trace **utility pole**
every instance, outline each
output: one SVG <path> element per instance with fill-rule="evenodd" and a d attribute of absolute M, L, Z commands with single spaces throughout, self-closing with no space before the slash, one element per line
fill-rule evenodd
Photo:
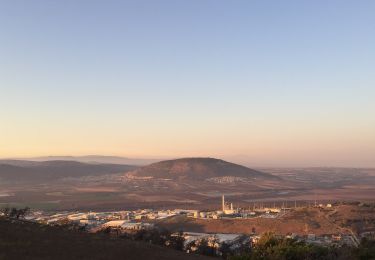
<path fill-rule="evenodd" d="M 317 207 L 317 203 L 316 196 L 315 194 L 315 199 L 314 206 Z"/>

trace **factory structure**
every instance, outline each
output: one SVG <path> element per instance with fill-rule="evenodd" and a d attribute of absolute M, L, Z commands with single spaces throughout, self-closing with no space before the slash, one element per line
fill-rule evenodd
<path fill-rule="evenodd" d="M 233 209 L 233 203 L 226 203 L 225 201 L 225 197 L 226 196 L 222 195 L 222 211 L 223 213 L 228 215 L 232 214 L 237 213 L 237 211 Z"/>
<path fill-rule="evenodd" d="M 221 196 L 221 203 L 219 204 L 218 209 L 213 211 L 209 210 L 202 211 L 198 210 L 185 210 L 186 216 L 189 217 L 209 220 L 210 219 L 238 219 L 261 218 L 269 218 L 273 219 L 282 217 L 294 208 L 295 209 L 298 208 L 297 201 L 294 201 L 294 206 L 293 208 L 293 203 L 285 201 L 271 202 L 254 202 L 252 206 L 246 207 L 235 207 L 232 202 L 226 201 L 225 195 L 223 193 Z M 317 204 L 316 207 L 323 208 L 331 208 L 333 204 Z"/>
<path fill-rule="evenodd" d="M 194 210 L 190 212 L 187 213 L 188 218 L 189 217 L 205 219 L 215 219 L 224 218 L 226 217 L 231 218 L 242 217 L 242 216 L 239 211 L 239 209 L 234 209 L 233 204 L 225 201 L 225 196 L 223 195 L 222 194 L 221 207 L 219 210 L 213 211 L 204 211 Z"/>
<path fill-rule="evenodd" d="M 204 219 L 209 219 L 232 218 L 241 219 L 258 217 L 269 218 L 275 218 L 279 217 L 284 214 L 286 210 L 290 210 L 283 206 L 281 208 L 273 207 L 263 207 L 263 205 L 256 207 L 255 206 L 251 209 L 239 208 L 235 208 L 232 202 L 225 201 L 225 197 L 224 193 L 221 197 L 221 206 L 218 210 L 214 211 L 205 211 L 193 210 L 187 213 L 187 216 L 190 217 Z"/>

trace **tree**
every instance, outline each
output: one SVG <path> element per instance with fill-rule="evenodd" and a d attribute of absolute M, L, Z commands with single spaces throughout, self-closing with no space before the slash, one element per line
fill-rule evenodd
<path fill-rule="evenodd" d="M 250 237 L 246 235 L 241 235 L 237 240 L 237 244 L 238 242 L 239 246 L 240 247 L 236 248 L 235 253 L 237 255 L 242 255 L 249 254 L 251 251 L 251 241 Z"/>
<path fill-rule="evenodd" d="M 24 207 L 26 208 L 19 209 L 16 214 L 16 218 L 18 219 L 23 218 L 30 212 L 30 208 L 28 207 Z"/>
<path fill-rule="evenodd" d="M 357 254 L 359 259 L 375 259 L 375 240 L 371 240 L 366 238 L 363 238 L 361 241 L 360 245 L 357 250 Z"/>
<path fill-rule="evenodd" d="M 72 221 L 67 218 L 65 218 L 58 220 L 56 223 L 56 225 L 61 227 L 65 229 L 77 231 L 83 231 L 85 230 L 85 226 L 81 226 L 77 223 Z"/>
<path fill-rule="evenodd" d="M 3 215 L 3 216 L 7 218 L 7 216 L 8 218 L 11 210 L 9 207 L 5 207 L 5 208 L 0 209 L 0 211 Z"/>
<path fill-rule="evenodd" d="M 196 244 L 197 248 L 196 253 L 199 254 L 210 256 L 216 256 L 216 247 L 215 247 L 218 243 L 218 239 L 216 238 L 208 239 L 210 238 L 203 238 L 199 240 L 198 240 Z"/>
<path fill-rule="evenodd" d="M 7 207 L 2 209 L 1 210 L 5 218 L 21 219 L 23 218 L 29 213 L 30 209 L 29 207 L 22 208 L 18 209 L 14 207 L 12 208 Z"/>
<path fill-rule="evenodd" d="M 219 253 L 220 252 L 223 259 L 226 259 L 233 254 L 232 250 L 231 249 L 231 245 L 229 243 L 223 242 L 220 247 L 219 249 Z"/>
<path fill-rule="evenodd" d="M 176 234 L 171 234 L 168 238 L 167 240 L 168 246 L 174 249 L 182 251 L 184 250 L 184 245 L 185 239 L 182 231 L 181 231 Z"/>
<path fill-rule="evenodd" d="M 168 244 L 169 243 L 166 243 L 171 235 L 171 234 L 168 230 L 164 229 L 157 230 L 159 229 L 145 230 L 144 229 L 137 231 L 133 236 L 134 240 L 141 240 L 149 242 L 153 244 L 162 245 L 164 246 Z"/>

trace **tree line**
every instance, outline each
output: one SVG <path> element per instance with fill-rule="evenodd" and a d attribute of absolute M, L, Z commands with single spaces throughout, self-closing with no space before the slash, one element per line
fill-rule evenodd
<path fill-rule="evenodd" d="M 0 215 L 8 219 L 22 219 L 30 212 L 30 208 L 29 207 L 21 208 L 11 207 L 13 208 L 7 207 L 0 209 Z"/>

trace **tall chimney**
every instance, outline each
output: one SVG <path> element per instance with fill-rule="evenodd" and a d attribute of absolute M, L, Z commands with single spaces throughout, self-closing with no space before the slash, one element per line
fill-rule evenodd
<path fill-rule="evenodd" d="M 225 199 L 223 194 L 222 196 L 222 210 L 224 213 L 225 209 Z"/>

